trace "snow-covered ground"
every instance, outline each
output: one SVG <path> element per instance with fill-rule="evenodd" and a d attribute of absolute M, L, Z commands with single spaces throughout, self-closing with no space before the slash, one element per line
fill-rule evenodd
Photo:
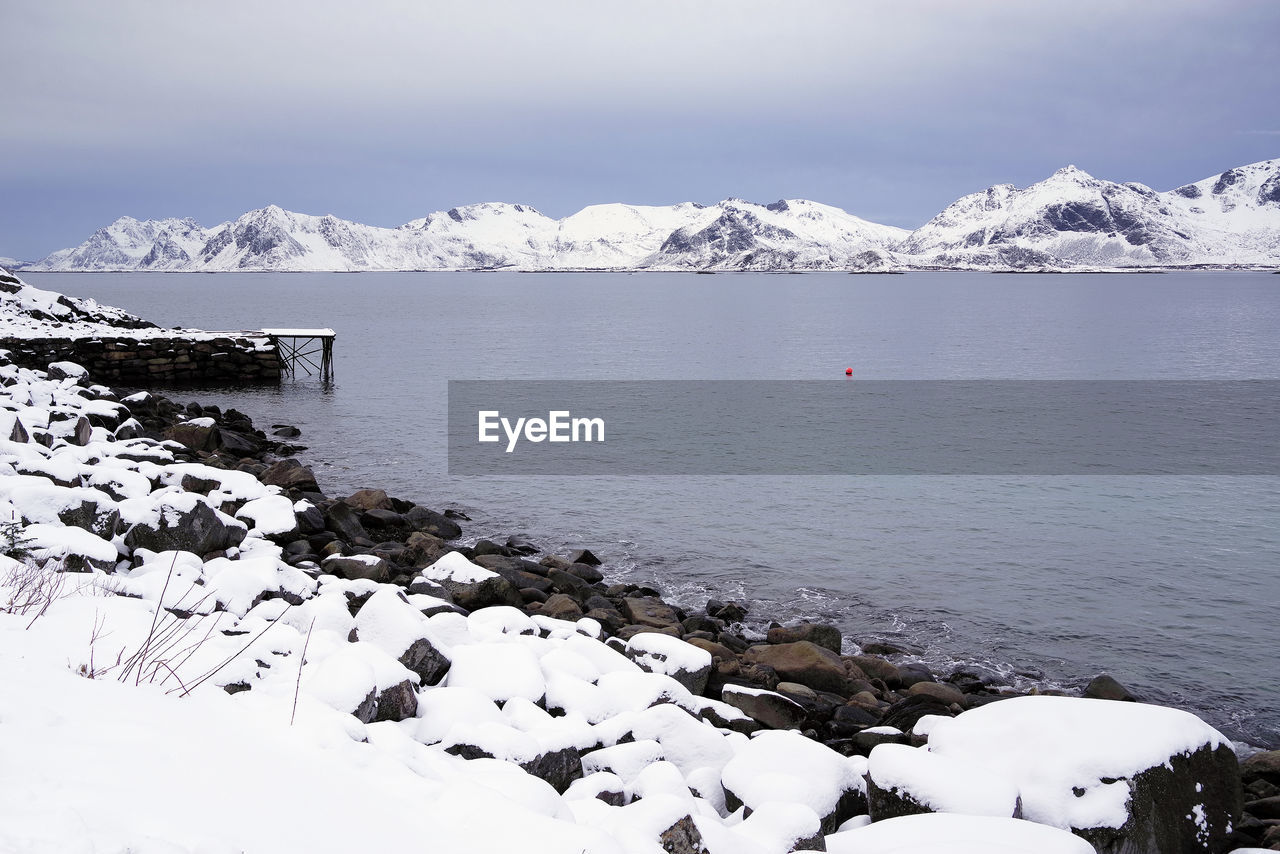
<path fill-rule="evenodd" d="M 804 200 L 783 200 L 765 206 L 733 198 L 708 206 L 688 202 L 669 206 L 593 205 L 557 221 L 524 204 L 481 203 L 438 212 L 395 228 L 374 227 L 327 216 L 304 215 L 269 206 L 208 229 L 189 219 L 146 220 L 121 217 L 75 248 L 60 250 L 28 267 L 33 270 L 170 271 L 314 271 L 503 269 L 526 270 L 895 270 L 917 268 L 1025 270 L 1157 268 L 1171 266 L 1280 266 L 1280 160 L 1269 160 L 1233 169 L 1163 193 L 1141 185 L 1100 180 L 1071 165 L 1024 189 L 1002 184 L 961 198 L 914 232 L 866 221 L 840 209 Z"/>

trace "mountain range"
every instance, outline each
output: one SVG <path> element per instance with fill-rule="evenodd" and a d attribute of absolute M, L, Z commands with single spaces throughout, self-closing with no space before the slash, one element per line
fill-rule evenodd
<path fill-rule="evenodd" d="M 913 269 L 1045 270 L 1181 267 L 1280 266 L 1280 158 L 1235 168 L 1163 193 L 1137 183 L 1113 183 L 1069 166 L 1022 190 L 1006 183 L 961 198 L 914 231 L 873 223 L 833 207 L 806 200 L 788 200 L 762 205 L 732 198 L 713 205 L 683 203 L 671 206 L 593 205 L 558 221 L 522 204 L 482 203 L 435 213 L 394 228 L 369 226 L 333 217 L 299 214 L 271 205 L 209 229 L 190 219 L 138 220 L 123 216 L 75 247 L 18 267 L 38 271 L 161 271 L 570 270 L 826 270 L 887 271 Z"/>

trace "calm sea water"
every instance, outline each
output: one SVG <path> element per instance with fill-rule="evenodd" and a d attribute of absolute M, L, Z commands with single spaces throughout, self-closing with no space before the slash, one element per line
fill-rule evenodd
<path fill-rule="evenodd" d="M 614 577 L 654 582 L 688 606 L 714 596 L 749 600 L 759 618 L 834 620 L 853 640 L 890 639 L 915 645 L 930 662 L 981 661 L 1014 680 L 1076 686 L 1104 670 L 1148 698 L 1190 707 L 1237 739 L 1280 747 L 1280 619 L 1280 479 L 1272 477 L 449 477 L 446 468 L 446 381 L 458 379 L 835 379 L 850 365 L 858 377 L 884 379 L 1231 379 L 1280 377 L 1280 276 L 1208 272 L 1159 275 L 910 274 L 906 276 L 606 274 L 27 274 L 32 283 L 119 306 L 162 324 L 225 329 L 329 325 L 337 330 L 335 383 L 329 389 L 306 379 L 271 388 L 202 390 L 174 395 L 246 410 L 262 426 L 285 422 L 301 427 L 321 484 L 331 495 L 372 485 L 437 508 L 458 507 L 473 516 L 469 536 L 522 534 L 550 549 L 588 546 L 604 557 Z"/>

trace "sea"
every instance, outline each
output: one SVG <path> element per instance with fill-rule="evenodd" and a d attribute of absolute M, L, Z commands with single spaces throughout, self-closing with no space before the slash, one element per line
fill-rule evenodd
<path fill-rule="evenodd" d="M 940 670 L 966 664 L 1023 688 L 1078 689 L 1097 673 L 1109 673 L 1142 698 L 1189 708 L 1244 745 L 1280 748 L 1280 477 L 1248 474 L 949 474 L 449 475 L 446 434 L 449 380 L 795 380 L 839 382 L 889 380 L 1280 380 L 1280 276 L 1248 271 L 1196 271 L 1159 274 L 1014 274 L 923 272 L 894 275 L 806 274 L 498 273 L 23 274 L 33 284 L 123 308 L 162 325 L 227 330 L 327 326 L 337 331 L 332 381 L 304 374 L 276 385 L 181 389 L 170 396 L 244 411 L 260 426 L 297 425 L 321 486 L 331 496 L 373 486 L 433 508 L 464 511 L 466 542 L 518 535 L 556 553 L 587 547 L 602 558 L 610 580 L 653 584 L 688 609 L 702 608 L 708 598 L 747 602 L 753 632 L 776 621 L 819 620 L 839 625 L 849 644 L 891 641 Z"/>

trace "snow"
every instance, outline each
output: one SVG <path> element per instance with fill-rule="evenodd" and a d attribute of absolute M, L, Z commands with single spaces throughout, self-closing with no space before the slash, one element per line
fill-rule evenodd
<path fill-rule="evenodd" d="M 935 854 L 940 851 L 957 854 L 1094 854 L 1094 847 L 1081 838 L 1062 830 L 1016 819 L 938 813 L 907 816 L 882 821 L 863 827 L 825 836 L 828 854 Z"/>
<path fill-rule="evenodd" d="M 849 760 L 824 745 L 813 741 L 795 731 L 759 731 L 723 768 L 722 779 L 725 787 L 752 810 L 772 801 L 806 804 L 824 817 L 831 813 L 845 792 L 862 789 L 864 784 Z"/>
<path fill-rule="evenodd" d="M 247 519 L 253 521 L 253 529 L 265 536 L 279 535 L 297 530 L 297 522 L 295 518 L 293 503 L 289 498 L 281 495 L 272 495 L 248 501 L 234 516 L 240 519 Z"/>
<path fill-rule="evenodd" d="M 1061 828 L 1118 827 L 1125 822 L 1130 791 L 1127 779 L 1180 753 L 1190 753 L 1204 746 L 1231 745 L 1221 734 L 1189 712 L 1152 705 L 1068 697 L 1030 696 L 1013 698 L 967 711 L 958 717 L 934 724 L 929 735 L 929 751 L 939 756 L 981 765 L 1014 784 L 1022 795 L 1024 818 Z"/>
<path fill-rule="evenodd" d="M 1012 817 L 1017 809 L 1019 792 L 1007 779 L 986 770 L 982 765 L 934 753 L 924 748 L 916 748 L 895 744 L 879 744 L 870 752 L 868 770 L 871 782 L 883 790 L 899 792 L 933 811 L 985 816 Z"/>
<path fill-rule="evenodd" d="M 546 692 L 546 683 L 536 656 L 527 648 L 517 644 L 493 643 L 489 644 L 467 644 L 454 646 L 450 653 L 452 665 L 444 681 L 448 686 L 470 688 L 479 691 L 493 701 L 501 703 L 515 697 L 521 697 L 535 702 L 542 700 Z"/>
<path fill-rule="evenodd" d="M 679 638 L 655 632 L 641 632 L 628 639 L 626 646 L 628 656 L 646 671 L 674 676 L 679 673 L 692 673 L 712 665 L 712 657 L 710 653 Z"/>
<path fill-rule="evenodd" d="M 472 562 L 459 552 L 451 551 L 440 558 L 422 571 L 422 577 L 432 581 L 451 581 L 464 584 L 476 583 L 489 578 L 498 577 L 498 574 L 484 568 Z"/>

